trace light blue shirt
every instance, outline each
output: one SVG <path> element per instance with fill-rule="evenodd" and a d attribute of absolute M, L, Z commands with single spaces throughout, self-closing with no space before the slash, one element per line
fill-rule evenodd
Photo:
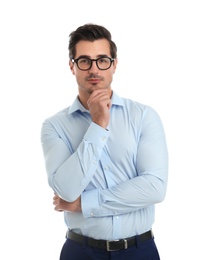
<path fill-rule="evenodd" d="M 72 105 L 49 118 L 42 124 L 41 139 L 49 185 L 60 197 L 67 201 L 73 201 L 81 195 L 82 212 L 64 212 L 64 217 L 67 227 L 78 233 L 97 239 L 106 239 L 110 240 L 130 237 L 150 230 L 154 222 L 155 204 L 163 201 L 166 193 L 168 169 L 168 156 L 164 130 L 160 118 L 155 110 L 150 107 L 131 100 L 122 98 L 113 92 L 110 114 L 110 122 L 106 130 L 93 122 L 89 113 L 76 98 Z"/>

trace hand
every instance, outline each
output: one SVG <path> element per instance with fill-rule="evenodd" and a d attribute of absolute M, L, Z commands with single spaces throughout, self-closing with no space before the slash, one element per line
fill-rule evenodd
<path fill-rule="evenodd" d="M 57 195 L 55 193 L 55 196 L 53 198 L 53 205 L 55 205 L 54 210 L 61 212 L 63 211 L 80 212 L 81 210 L 81 197 L 77 197 L 79 198 L 73 202 L 68 202 L 62 199 Z"/>
<path fill-rule="evenodd" d="M 104 128 L 107 128 L 110 118 L 110 114 L 111 100 L 109 95 L 109 91 L 106 89 L 97 89 L 99 90 L 94 90 L 90 96 L 90 97 L 87 102 L 88 106 L 92 119 L 93 122 Z"/>

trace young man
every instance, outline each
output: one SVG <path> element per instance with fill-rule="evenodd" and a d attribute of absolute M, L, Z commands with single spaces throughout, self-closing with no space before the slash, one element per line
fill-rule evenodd
<path fill-rule="evenodd" d="M 76 79 L 78 87 L 78 96 L 70 107 L 64 109 L 46 120 L 42 125 L 41 138 L 49 184 L 55 194 L 53 201 L 56 211 L 64 211 L 64 218 L 68 229 L 65 243 L 61 251 L 60 260 L 115 259 L 124 260 L 129 259 L 158 260 L 159 256 L 152 232 L 152 226 L 154 222 L 154 212 L 155 204 L 163 201 L 166 193 L 168 165 L 168 157 L 165 136 L 161 121 L 155 110 L 150 107 L 131 100 L 119 97 L 112 89 L 111 85 L 117 64 L 117 49 L 115 44 L 112 40 L 110 32 L 104 27 L 93 24 L 86 24 L 78 28 L 70 34 L 69 47 L 69 65 L 72 73 Z"/>

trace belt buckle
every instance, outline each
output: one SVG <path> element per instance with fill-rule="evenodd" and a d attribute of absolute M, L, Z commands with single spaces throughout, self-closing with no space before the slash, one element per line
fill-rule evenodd
<path fill-rule="evenodd" d="M 106 245 L 107 251 L 117 251 L 120 249 L 110 249 L 110 243 L 113 242 L 123 241 L 124 243 L 124 249 L 127 249 L 128 247 L 128 243 L 126 239 L 122 239 L 120 240 L 110 240 L 112 241 L 108 240 L 106 241 Z"/>

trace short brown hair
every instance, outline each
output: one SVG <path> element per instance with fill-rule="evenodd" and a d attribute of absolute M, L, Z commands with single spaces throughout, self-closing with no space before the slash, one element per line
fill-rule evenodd
<path fill-rule="evenodd" d="M 104 27 L 103 26 L 90 23 L 84 25 L 79 27 L 74 31 L 70 33 L 69 38 L 69 43 L 68 47 L 69 53 L 69 57 L 70 59 L 74 59 L 76 54 L 76 45 L 79 41 L 84 40 L 88 41 L 92 41 L 100 39 L 105 39 L 109 42 L 110 46 L 110 51 L 112 58 L 116 58 L 117 56 L 117 48 L 116 44 L 112 41 L 111 33 Z"/>

